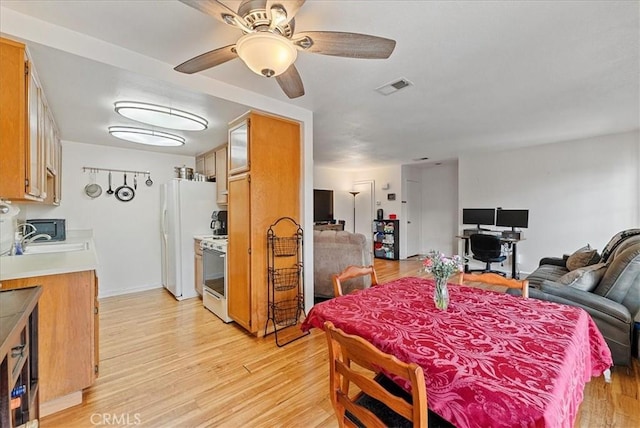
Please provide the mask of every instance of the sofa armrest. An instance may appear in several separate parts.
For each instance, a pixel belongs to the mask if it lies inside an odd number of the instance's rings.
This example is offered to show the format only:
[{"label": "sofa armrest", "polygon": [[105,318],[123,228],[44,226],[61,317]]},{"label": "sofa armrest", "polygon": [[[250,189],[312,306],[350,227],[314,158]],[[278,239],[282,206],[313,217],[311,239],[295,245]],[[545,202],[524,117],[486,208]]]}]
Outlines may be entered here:
[{"label": "sofa armrest", "polygon": [[[565,301],[563,302],[553,298],[553,301],[581,307],[593,315],[594,311],[605,314],[616,319],[625,324],[632,324],[632,318],[628,308],[617,302],[593,293],[585,291],[552,281],[546,280],[541,283],[539,291],[543,294],[555,296]],[[541,297],[531,296],[537,298]],[[543,297],[540,298],[547,300]]]},{"label": "sofa armrest", "polygon": [[545,265],[553,265],[563,267],[567,268],[566,267],[566,261],[568,257],[561,257],[563,258],[553,257],[546,257],[541,259],[539,263],[539,266]]}]

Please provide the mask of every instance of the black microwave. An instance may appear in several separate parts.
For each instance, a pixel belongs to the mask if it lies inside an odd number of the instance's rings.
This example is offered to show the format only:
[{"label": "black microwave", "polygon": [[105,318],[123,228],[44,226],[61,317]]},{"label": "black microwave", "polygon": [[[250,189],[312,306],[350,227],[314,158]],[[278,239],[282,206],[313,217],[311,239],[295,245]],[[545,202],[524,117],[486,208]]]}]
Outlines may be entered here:
[{"label": "black microwave", "polygon": [[[66,240],[66,230],[65,219],[27,219],[27,222],[35,227],[35,234],[31,235],[34,236],[37,234],[45,234],[51,236],[51,241],[62,241]],[[29,233],[28,231],[25,233]]]}]

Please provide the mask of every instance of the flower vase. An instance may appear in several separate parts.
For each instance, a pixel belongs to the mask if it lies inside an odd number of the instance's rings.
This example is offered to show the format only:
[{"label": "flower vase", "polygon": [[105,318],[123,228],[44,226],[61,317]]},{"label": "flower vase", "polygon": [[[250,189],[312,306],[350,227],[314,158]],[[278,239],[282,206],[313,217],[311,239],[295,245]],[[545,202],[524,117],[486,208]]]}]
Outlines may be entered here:
[{"label": "flower vase", "polygon": [[448,277],[436,277],[435,280],[436,284],[435,285],[434,295],[433,299],[436,307],[441,310],[447,310],[449,302],[449,295],[448,291],[447,284]]}]

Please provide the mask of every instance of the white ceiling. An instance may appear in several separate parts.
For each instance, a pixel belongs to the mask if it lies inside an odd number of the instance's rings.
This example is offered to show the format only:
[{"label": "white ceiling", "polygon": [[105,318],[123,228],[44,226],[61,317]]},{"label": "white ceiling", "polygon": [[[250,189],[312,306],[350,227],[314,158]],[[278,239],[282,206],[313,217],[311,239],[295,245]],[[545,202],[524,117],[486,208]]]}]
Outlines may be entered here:
[{"label": "white ceiling", "polygon": [[[397,40],[395,51],[388,60],[363,60],[299,53],[296,64],[305,86],[306,96],[290,101],[274,81],[251,73],[239,59],[200,73],[214,80],[313,111],[314,161],[319,164],[355,167],[413,163],[411,159],[429,157],[432,162],[456,158],[463,152],[533,145],[633,130],[640,128],[640,1],[328,1],[308,0],[296,16],[296,31],[318,30],[359,32]],[[132,147],[106,134],[108,125],[134,124],[113,113],[113,102],[126,99],[172,105],[208,117],[212,126],[202,133],[186,133],[187,146],[156,151],[193,155],[226,141],[226,123],[247,110],[246,106],[193,91],[175,82],[153,78],[133,64],[126,70],[46,46],[28,43],[64,140]],[[50,23],[125,49],[141,58],[150,58],[174,66],[198,54],[236,42],[240,32],[177,1],[63,0],[0,1],[1,7]],[[415,85],[387,97],[373,89],[402,77]],[[236,11],[239,2],[223,2]]]}]

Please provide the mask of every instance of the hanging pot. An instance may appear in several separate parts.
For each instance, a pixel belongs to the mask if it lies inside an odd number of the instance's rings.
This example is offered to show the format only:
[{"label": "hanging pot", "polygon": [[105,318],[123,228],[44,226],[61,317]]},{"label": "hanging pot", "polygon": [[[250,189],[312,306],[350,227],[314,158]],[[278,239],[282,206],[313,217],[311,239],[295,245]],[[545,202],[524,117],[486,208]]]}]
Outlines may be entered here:
[{"label": "hanging pot", "polygon": [[95,180],[96,176],[95,175],[95,171],[91,171],[91,183],[86,185],[84,189],[85,194],[88,196],[92,198],[96,198],[100,196],[102,192],[102,190],[101,186],[96,183]]},{"label": "hanging pot", "polygon": [[134,189],[127,185],[127,176],[124,172],[124,184],[116,189],[115,194],[116,198],[121,201],[126,202],[130,201],[134,198],[135,194]]}]

